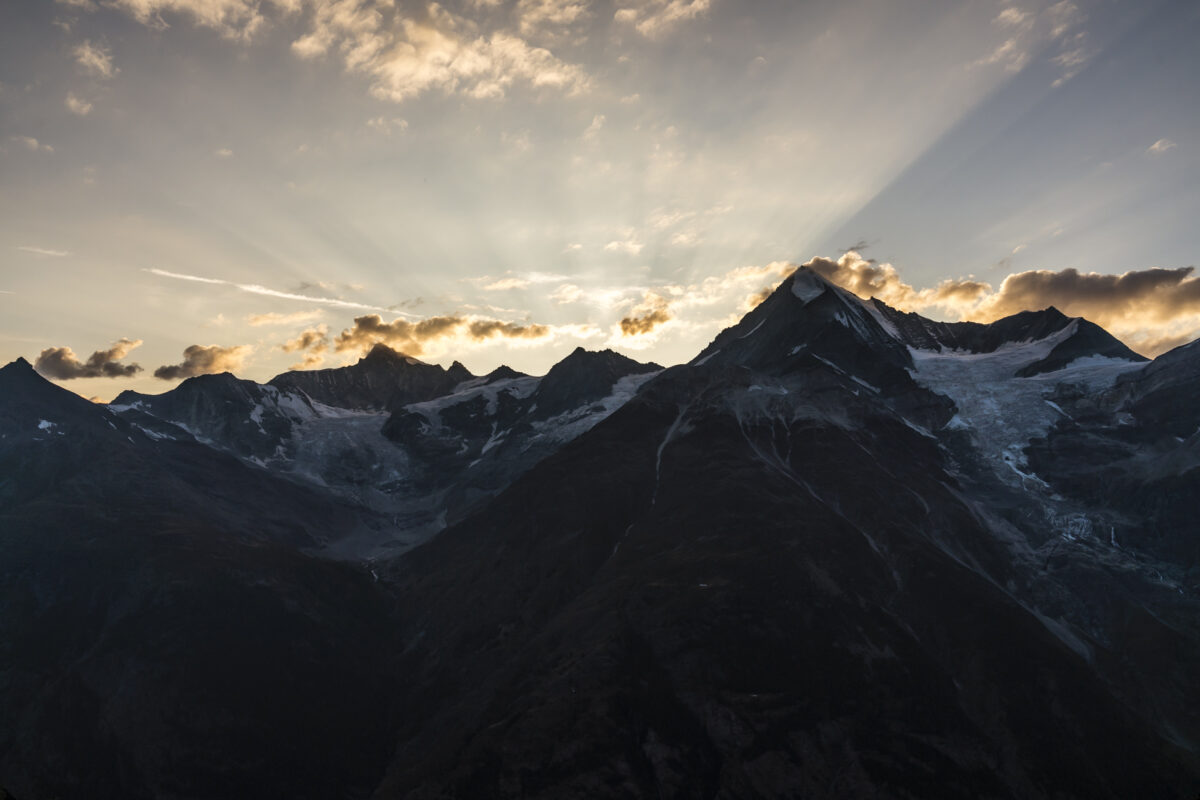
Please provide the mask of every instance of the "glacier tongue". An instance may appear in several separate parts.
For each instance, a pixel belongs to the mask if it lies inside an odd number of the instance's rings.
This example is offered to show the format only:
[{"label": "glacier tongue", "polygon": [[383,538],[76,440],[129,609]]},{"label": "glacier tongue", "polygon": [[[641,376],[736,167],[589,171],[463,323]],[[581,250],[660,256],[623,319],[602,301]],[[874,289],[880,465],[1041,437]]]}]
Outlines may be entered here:
[{"label": "glacier tongue", "polygon": [[1062,383],[1082,385],[1091,393],[1111,387],[1121,373],[1141,368],[1142,364],[1119,359],[1096,356],[1078,359],[1060,370],[1028,377],[1016,377],[1016,372],[1024,366],[1044,358],[1061,341],[1074,333],[1073,324],[1055,334],[1039,341],[1008,344],[991,353],[937,352],[910,348],[918,383],[953,400],[959,410],[946,428],[966,429],[983,457],[1001,477],[1012,483],[1024,484],[1028,479],[1039,480],[1028,472],[1023,450],[1033,438],[1045,435],[1066,413],[1046,398]]}]

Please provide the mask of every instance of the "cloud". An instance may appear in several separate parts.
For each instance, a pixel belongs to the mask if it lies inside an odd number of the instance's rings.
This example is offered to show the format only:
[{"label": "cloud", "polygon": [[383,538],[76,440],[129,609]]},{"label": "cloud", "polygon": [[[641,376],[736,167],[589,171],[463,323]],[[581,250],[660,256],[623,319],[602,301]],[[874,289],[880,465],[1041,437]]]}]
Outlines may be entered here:
[{"label": "cloud", "polygon": [[579,286],[572,284],[563,284],[556,288],[549,296],[556,304],[567,304],[576,302],[583,298],[585,293]]},{"label": "cloud", "polygon": [[55,149],[51,146],[40,142],[34,137],[19,135],[14,135],[9,138],[13,141],[34,152],[40,152],[53,153]]},{"label": "cloud", "polygon": [[220,158],[228,158],[233,157],[234,153],[231,149],[227,148],[221,148],[214,151],[214,155]]},{"label": "cloud", "polygon": [[1114,275],[1080,271],[1073,268],[1058,270],[1029,270],[1008,275],[998,288],[973,279],[949,279],[932,288],[918,290],[903,281],[892,265],[867,262],[851,250],[836,260],[818,257],[804,265],[863,298],[874,296],[901,310],[923,312],[937,307],[962,320],[988,322],[1026,310],[1038,310],[1053,306],[1069,316],[1081,316],[1109,330],[1145,355],[1154,355],[1200,336],[1200,279],[1194,275],[1194,267],[1141,269]]},{"label": "cloud", "polygon": [[[163,13],[172,13],[190,17],[195,24],[215,30],[227,38],[244,40],[250,38],[265,22],[260,3],[255,0],[109,0],[109,4],[123,10],[145,25],[159,29],[166,29],[169,25],[163,18]],[[297,4],[278,1],[272,4],[286,9]]]},{"label": "cloud", "polygon": [[234,371],[240,369],[245,359],[253,349],[250,345],[241,345],[226,347],[215,345],[190,345],[183,352],[183,360],[180,364],[159,366],[154,372],[154,377],[165,380],[176,380],[200,375]]},{"label": "cloud", "polygon": [[104,79],[110,79],[120,72],[114,65],[110,49],[102,44],[94,44],[89,40],[85,40],[74,48],[73,53],[76,61],[85,71],[94,76]]},{"label": "cloud", "polygon": [[44,349],[36,359],[34,366],[37,371],[48,378],[63,380],[100,377],[107,378],[129,377],[141,371],[142,367],[136,363],[124,364],[119,363],[128,353],[142,344],[142,340],[134,340],[123,338],[115,342],[110,348],[93,352],[86,362],[81,362],[70,347],[57,347]]},{"label": "cloud", "polygon": [[864,260],[856,251],[848,251],[836,260],[820,257],[814,258],[804,265],[835,283],[864,298],[875,297],[894,307],[906,310],[937,308],[964,314],[991,291],[989,284],[972,279],[947,279],[934,288],[918,290],[901,280],[893,265]]},{"label": "cloud", "polygon": [[565,280],[567,276],[561,274],[536,271],[517,272],[507,271],[501,278],[488,275],[464,280],[486,291],[505,291],[517,289],[523,289],[533,284],[540,284],[558,282]]},{"label": "cloud", "polygon": [[248,315],[245,319],[250,326],[281,326],[311,322],[322,317],[325,313],[319,309],[308,311],[302,311],[285,314],[270,312],[262,314]]},{"label": "cloud", "polygon": [[1002,9],[993,20],[1005,38],[986,55],[973,62],[971,66],[998,66],[1011,73],[1021,72],[1039,53],[1055,53],[1048,58],[1050,62],[1059,68],[1059,75],[1051,84],[1057,88],[1080,72],[1096,53],[1089,41],[1086,31],[1080,29],[1087,17],[1071,0],[1062,0],[1035,14],[1012,5]]},{"label": "cloud", "polygon": [[594,114],[592,121],[583,133],[581,138],[585,141],[590,142],[595,140],[604,126],[606,121],[606,116],[602,114]]},{"label": "cloud", "polygon": [[568,27],[581,20],[587,16],[587,4],[579,0],[519,0],[515,10],[518,21],[518,28],[523,36],[529,37]]},{"label": "cloud", "polygon": [[[292,51],[301,58],[318,58],[336,49],[348,71],[369,76],[373,96],[399,103],[430,91],[480,98],[502,97],[513,84],[524,84],[536,89],[549,88],[573,93],[586,89],[590,80],[580,67],[562,61],[549,50],[531,45],[523,38],[500,30],[483,36],[473,32],[474,25],[437,4],[429,4],[421,16],[385,15],[383,8],[360,3],[355,0],[314,0],[311,29],[292,44]],[[545,8],[562,4],[544,3]]]},{"label": "cloud", "polygon": [[68,93],[65,102],[66,107],[73,113],[82,116],[86,116],[93,108],[93,104],[79,98],[73,93]]},{"label": "cloud", "polygon": [[625,337],[637,337],[649,334],[673,318],[668,300],[655,292],[646,292],[641,303],[636,306],[624,317],[618,323],[621,335]]},{"label": "cloud", "polygon": [[520,278],[512,277],[497,280],[482,287],[485,291],[498,291],[527,288],[530,284],[530,281]]},{"label": "cloud", "polygon": [[1176,143],[1166,138],[1161,138],[1148,147],[1146,152],[1152,155],[1160,155],[1177,146]]},{"label": "cloud", "polygon": [[303,353],[303,360],[290,366],[289,370],[312,369],[321,365],[324,360],[324,354],[329,350],[328,328],[325,324],[316,328],[304,331],[297,337],[281,345],[280,349],[287,353],[298,352]]},{"label": "cloud", "polygon": [[396,131],[403,132],[407,130],[409,126],[407,120],[397,117],[392,117],[379,116],[368,119],[366,124],[370,128],[388,135]]},{"label": "cloud", "polygon": [[31,246],[18,246],[16,249],[20,251],[43,257],[65,257],[70,255],[69,251],[42,248]]},{"label": "cloud", "polygon": [[617,252],[629,255],[638,255],[645,245],[634,240],[613,240],[604,246],[604,250],[608,252]]},{"label": "cloud", "polygon": [[255,284],[242,284],[225,280],[177,273],[155,268],[143,270],[152,274],[178,280],[233,287],[241,291],[253,294],[284,299],[300,301],[343,308],[363,310],[388,311],[392,309],[327,297],[320,297],[275,290]]},{"label": "cloud", "polygon": [[342,331],[333,342],[336,351],[364,351],[381,342],[412,356],[421,355],[431,343],[449,339],[464,339],[477,343],[492,339],[531,340],[550,338],[555,332],[551,326],[531,323],[508,322],[455,315],[436,316],[414,322],[400,318],[387,323],[378,314],[355,317],[353,327]]},{"label": "cloud", "polygon": [[614,18],[616,22],[631,25],[640,33],[649,38],[656,38],[665,34],[681,23],[698,18],[706,13],[711,5],[711,0],[641,0],[641,2],[626,4],[615,12]]}]

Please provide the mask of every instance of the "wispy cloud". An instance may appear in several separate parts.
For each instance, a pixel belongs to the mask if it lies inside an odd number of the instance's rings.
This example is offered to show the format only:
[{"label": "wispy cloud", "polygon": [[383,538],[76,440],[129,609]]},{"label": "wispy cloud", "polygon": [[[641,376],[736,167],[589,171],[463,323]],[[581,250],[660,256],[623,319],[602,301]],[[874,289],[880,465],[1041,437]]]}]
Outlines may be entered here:
[{"label": "wispy cloud", "polygon": [[73,93],[68,93],[65,102],[66,107],[73,113],[81,116],[85,116],[90,113],[93,108],[93,104],[78,97]]},{"label": "wispy cloud", "polygon": [[94,44],[89,40],[85,40],[74,48],[73,54],[77,63],[89,74],[104,79],[110,79],[119,73],[119,69],[115,67],[110,49],[102,44]]},{"label": "wispy cloud", "polygon": [[1152,155],[1160,155],[1177,146],[1176,143],[1166,138],[1161,138],[1148,147],[1146,152]]},{"label": "wispy cloud", "polygon": [[310,311],[302,311],[285,314],[272,312],[247,316],[246,321],[252,326],[280,326],[312,322],[324,316],[324,310],[317,309]]},{"label": "wispy cloud", "polygon": [[20,251],[43,257],[57,257],[55,258],[65,257],[70,255],[69,251],[50,249],[32,246],[19,246],[15,248]]},{"label": "wispy cloud", "polygon": [[328,297],[314,296],[276,290],[256,284],[245,284],[219,279],[177,273],[155,268],[143,269],[149,273],[173,279],[216,285],[230,286],[246,293],[342,308],[400,313],[388,308]]},{"label": "wispy cloud", "polygon": [[695,19],[707,13],[711,6],[711,0],[641,0],[637,2],[626,1],[615,13],[614,18],[616,22],[631,25],[641,34],[649,38],[654,38],[662,36],[684,22]]},{"label": "wispy cloud", "polygon": [[14,135],[9,138],[14,142],[33,152],[38,152],[53,153],[54,149],[51,145],[41,142],[36,138],[30,136],[18,135]]}]

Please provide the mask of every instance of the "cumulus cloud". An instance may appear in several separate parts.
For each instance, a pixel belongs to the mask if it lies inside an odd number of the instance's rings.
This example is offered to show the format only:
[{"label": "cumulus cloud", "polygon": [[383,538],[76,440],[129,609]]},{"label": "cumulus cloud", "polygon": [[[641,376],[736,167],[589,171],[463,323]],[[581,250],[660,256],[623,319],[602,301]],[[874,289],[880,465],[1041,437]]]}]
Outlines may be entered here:
[{"label": "cumulus cloud", "polygon": [[289,370],[312,369],[321,365],[324,361],[324,354],[329,350],[328,328],[325,324],[316,328],[304,331],[297,337],[281,345],[280,349],[289,353],[298,352],[303,353],[302,361],[290,366]]},{"label": "cumulus cloud", "polygon": [[102,377],[107,378],[130,377],[143,369],[136,363],[123,364],[119,362],[131,351],[142,344],[142,340],[133,340],[123,337],[107,349],[93,352],[86,361],[80,361],[70,347],[57,347],[44,349],[35,360],[35,369],[41,374],[49,378],[61,380]]},{"label": "cumulus cloud", "polygon": [[621,335],[625,337],[635,337],[644,336],[651,333],[664,324],[673,319],[669,300],[656,292],[646,292],[641,302],[630,310],[629,314],[622,318],[618,323]]},{"label": "cumulus cloud", "polygon": [[280,347],[285,351],[304,353],[304,361],[291,368],[310,368],[320,363],[327,352],[365,353],[377,343],[383,343],[396,350],[415,357],[442,350],[448,345],[478,345],[493,341],[506,340],[513,343],[532,343],[552,340],[561,336],[581,339],[602,335],[591,325],[564,325],[556,326],[525,322],[508,321],[458,314],[435,316],[415,321],[399,318],[388,321],[376,313],[355,318],[352,326],[332,337],[325,325],[308,329]]},{"label": "cumulus cloud", "polygon": [[552,335],[552,327],[542,324],[506,322],[453,315],[431,317],[414,322],[404,319],[385,322],[379,314],[356,317],[353,327],[342,331],[333,342],[336,351],[365,351],[375,344],[381,342],[412,356],[422,355],[428,345],[439,340],[463,338],[476,342],[497,338],[520,340],[544,339]]},{"label": "cumulus cloud", "polygon": [[1194,267],[1141,269],[1114,275],[1081,271],[1071,268],[1059,270],[1029,270],[1008,275],[997,288],[972,278],[946,280],[934,287],[919,290],[904,282],[892,265],[869,262],[851,250],[838,259],[814,258],[805,265],[863,298],[874,296],[901,310],[923,312],[937,308],[961,320],[988,322],[1026,310],[1038,310],[1053,306],[1069,316],[1082,316],[1110,331],[1144,354],[1153,356],[1200,336],[1200,279],[1194,275]]},{"label": "cumulus cloud", "polygon": [[936,308],[963,314],[990,292],[991,287],[986,283],[971,279],[947,279],[936,287],[918,290],[901,280],[897,271],[893,266],[863,259],[857,251],[848,251],[836,260],[817,257],[803,265],[812,269],[833,282],[864,298],[875,297],[894,307],[909,310]]},{"label": "cumulus cloud", "polygon": [[711,0],[643,0],[635,3],[623,3],[623,7],[616,11],[614,19],[619,23],[631,25],[641,34],[649,38],[655,38],[665,34],[683,22],[695,19],[705,14],[711,6]]},{"label": "cumulus cloud", "polygon": [[114,65],[110,49],[102,44],[94,44],[89,40],[85,40],[74,48],[73,53],[76,62],[89,74],[104,79],[111,79],[120,71]]},{"label": "cumulus cloud", "polygon": [[154,371],[154,377],[165,380],[176,380],[206,374],[212,374],[224,372],[233,372],[241,368],[242,364],[253,348],[248,345],[241,345],[226,347],[215,345],[190,345],[183,352],[183,360],[178,364],[161,366]]}]

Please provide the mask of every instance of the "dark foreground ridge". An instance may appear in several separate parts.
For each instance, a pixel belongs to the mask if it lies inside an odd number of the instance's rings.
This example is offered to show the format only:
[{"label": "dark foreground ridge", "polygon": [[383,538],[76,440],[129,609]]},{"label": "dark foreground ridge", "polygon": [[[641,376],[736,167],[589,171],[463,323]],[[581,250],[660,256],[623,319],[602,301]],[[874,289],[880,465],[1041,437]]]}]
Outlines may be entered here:
[{"label": "dark foreground ridge", "polygon": [[945,325],[856,298],[802,269],[688,364],[664,370],[609,352],[574,351],[541,379],[502,368],[484,377],[421,363],[381,347],[345,369],[286,373],[263,386],[224,375],[191,380],[160,396],[123,395],[112,407],[93,405],[45,381],[21,360],[0,370],[0,720],[0,784],[20,797],[605,798],[613,797],[1195,798],[1200,783],[1200,527],[1189,501],[1200,492],[1200,346],[1191,344],[1146,363],[1098,327],[1048,308],[984,325]]}]

